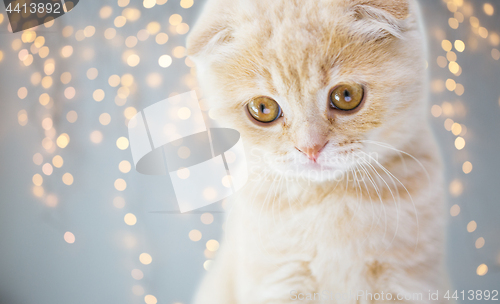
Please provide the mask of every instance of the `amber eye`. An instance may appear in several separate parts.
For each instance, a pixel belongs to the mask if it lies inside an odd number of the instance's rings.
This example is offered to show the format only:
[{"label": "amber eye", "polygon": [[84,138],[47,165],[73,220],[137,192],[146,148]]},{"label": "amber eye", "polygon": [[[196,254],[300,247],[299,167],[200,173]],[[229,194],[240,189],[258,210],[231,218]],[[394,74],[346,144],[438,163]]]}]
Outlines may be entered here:
[{"label": "amber eye", "polygon": [[331,92],[330,99],[331,105],[333,108],[345,111],[355,110],[360,104],[363,99],[364,93],[364,89],[362,85],[356,84],[342,84],[337,87]]},{"label": "amber eye", "polygon": [[281,109],[276,101],[268,97],[257,97],[249,102],[247,106],[249,112],[254,119],[260,122],[265,123],[269,123],[274,121],[281,116]]}]

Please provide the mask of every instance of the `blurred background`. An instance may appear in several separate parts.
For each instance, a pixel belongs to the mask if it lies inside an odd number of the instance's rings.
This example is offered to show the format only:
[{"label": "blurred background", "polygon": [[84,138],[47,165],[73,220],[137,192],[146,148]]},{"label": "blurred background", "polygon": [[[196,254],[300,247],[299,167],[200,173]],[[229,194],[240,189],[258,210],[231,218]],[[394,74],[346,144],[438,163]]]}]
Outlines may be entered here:
[{"label": "blurred background", "polygon": [[[128,120],[145,107],[173,95],[198,88],[192,61],[185,57],[185,38],[204,4],[202,0],[106,0],[102,1],[81,1],[72,11],[53,21],[24,32],[10,33],[5,9],[0,8],[0,216],[0,304],[119,303],[189,303],[200,279],[210,266],[220,241],[224,212],[220,202],[188,214],[180,214],[168,176],[142,176],[133,168],[126,127]],[[446,164],[449,216],[449,229],[447,262],[454,290],[492,290],[500,287],[500,203],[500,162],[497,158],[500,141],[500,2],[496,0],[421,0],[429,41],[428,69],[431,76],[430,90],[432,94],[429,116],[440,144]]]}]

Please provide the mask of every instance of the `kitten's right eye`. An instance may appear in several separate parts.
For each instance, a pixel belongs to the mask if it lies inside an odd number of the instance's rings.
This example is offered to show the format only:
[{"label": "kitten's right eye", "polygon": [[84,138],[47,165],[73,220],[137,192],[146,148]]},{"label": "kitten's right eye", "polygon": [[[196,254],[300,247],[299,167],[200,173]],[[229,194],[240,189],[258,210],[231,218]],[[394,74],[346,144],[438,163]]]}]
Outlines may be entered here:
[{"label": "kitten's right eye", "polygon": [[281,109],[278,103],[274,100],[268,97],[257,97],[249,102],[247,106],[248,111],[254,119],[260,122],[265,123],[270,123],[274,121],[280,117],[282,113]]}]

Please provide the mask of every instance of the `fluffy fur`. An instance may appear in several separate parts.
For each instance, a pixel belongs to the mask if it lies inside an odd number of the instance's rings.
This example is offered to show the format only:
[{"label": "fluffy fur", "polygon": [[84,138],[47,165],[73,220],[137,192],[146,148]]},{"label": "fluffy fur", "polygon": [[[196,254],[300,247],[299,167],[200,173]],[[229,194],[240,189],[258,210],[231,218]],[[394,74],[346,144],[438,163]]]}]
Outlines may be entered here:
[{"label": "fluffy fur", "polygon": [[[209,0],[200,19],[188,38],[188,52],[195,62],[203,92],[219,122],[239,130],[246,146],[251,175],[247,186],[233,197],[225,228],[226,235],[214,264],[197,293],[195,304],[239,304],[288,303],[317,294],[310,303],[372,303],[369,297],[326,300],[326,293],[357,293],[362,291],[411,297],[421,292],[422,299],[407,299],[399,302],[430,302],[428,292],[443,289],[446,280],[442,270],[444,221],[441,165],[436,146],[427,122],[427,81],[425,69],[425,41],[416,0]],[[365,100],[358,110],[348,113],[329,109],[328,94],[334,86],[347,82],[364,84]],[[257,96],[268,96],[280,103],[284,117],[269,125],[257,123],[247,114],[246,104]],[[325,145],[318,159],[312,162],[300,150]]]}]

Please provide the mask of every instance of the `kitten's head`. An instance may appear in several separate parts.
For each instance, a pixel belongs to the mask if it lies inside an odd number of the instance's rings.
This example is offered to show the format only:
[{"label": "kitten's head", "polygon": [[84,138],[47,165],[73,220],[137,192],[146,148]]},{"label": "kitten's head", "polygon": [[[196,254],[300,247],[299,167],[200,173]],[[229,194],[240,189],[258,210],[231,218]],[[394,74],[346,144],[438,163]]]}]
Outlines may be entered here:
[{"label": "kitten's head", "polygon": [[301,174],[308,172],[347,170],[355,168],[358,156],[376,152],[380,162],[393,156],[395,151],[388,149],[378,149],[381,142],[400,148],[423,129],[426,105],[424,37],[419,27],[418,9],[414,0],[209,0],[200,19],[188,38],[188,52],[195,62],[202,89],[218,121],[236,129],[241,133],[247,148],[261,151],[249,153],[250,163],[258,159],[273,168],[283,172]]}]

